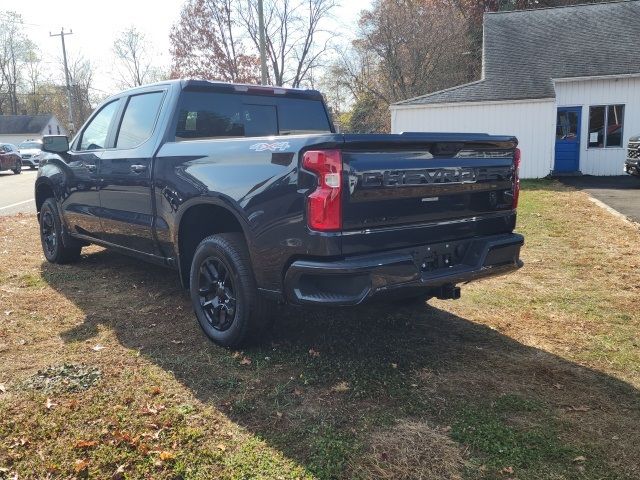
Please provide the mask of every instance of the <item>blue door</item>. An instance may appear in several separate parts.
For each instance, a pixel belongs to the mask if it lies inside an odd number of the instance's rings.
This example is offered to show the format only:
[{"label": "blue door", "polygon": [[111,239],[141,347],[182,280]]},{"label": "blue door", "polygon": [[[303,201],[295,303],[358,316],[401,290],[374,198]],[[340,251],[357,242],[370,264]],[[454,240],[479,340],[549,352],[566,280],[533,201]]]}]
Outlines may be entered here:
[{"label": "blue door", "polygon": [[563,107],[557,109],[556,139],[555,148],[555,156],[554,173],[560,173],[575,172],[579,171],[580,137],[581,113],[581,107]]}]

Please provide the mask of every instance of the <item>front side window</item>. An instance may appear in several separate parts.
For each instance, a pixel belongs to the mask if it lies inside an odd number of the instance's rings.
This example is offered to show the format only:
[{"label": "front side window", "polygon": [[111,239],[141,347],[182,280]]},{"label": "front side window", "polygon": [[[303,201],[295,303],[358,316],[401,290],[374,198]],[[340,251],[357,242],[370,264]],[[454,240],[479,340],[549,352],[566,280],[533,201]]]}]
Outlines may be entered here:
[{"label": "front side window", "polygon": [[609,105],[607,106],[593,106],[589,108],[589,129],[588,148],[622,147],[624,119],[624,105]]},{"label": "front side window", "polygon": [[89,150],[102,149],[106,147],[106,142],[109,130],[109,127],[117,109],[118,101],[116,100],[104,106],[100,112],[92,119],[83,132],[80,143],[79,150]]},{"label": "front side window", "polygon": [[141,144],[151,137],[161,105],[164,92],[153,92],[133,96],[129,99],[118,133],[116,143],[116,148],[123,149],[132,148]]}]

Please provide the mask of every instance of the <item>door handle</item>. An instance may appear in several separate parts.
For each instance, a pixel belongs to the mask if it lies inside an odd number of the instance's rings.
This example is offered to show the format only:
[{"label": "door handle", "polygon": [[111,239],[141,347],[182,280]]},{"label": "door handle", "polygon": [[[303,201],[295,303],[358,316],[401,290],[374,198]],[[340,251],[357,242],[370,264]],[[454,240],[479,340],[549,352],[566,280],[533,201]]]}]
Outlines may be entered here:
[{"label": "door handle", "polygon": [[88,171],[93,173],[97,171],[97,165],[93,164],[87,164],[85,165]]},{"label": "door handle", "polygon": [[133,173],[141,173],[147,170],[148,167],[146,165],[142,165],[136,164],[135,165],[131,165],[130,168]]}]

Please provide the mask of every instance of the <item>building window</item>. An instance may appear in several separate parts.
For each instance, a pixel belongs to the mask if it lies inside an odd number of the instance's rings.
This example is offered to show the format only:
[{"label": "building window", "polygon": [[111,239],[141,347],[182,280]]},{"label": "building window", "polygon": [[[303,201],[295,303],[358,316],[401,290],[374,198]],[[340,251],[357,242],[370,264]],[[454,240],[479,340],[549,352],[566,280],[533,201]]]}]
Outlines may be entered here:
[{"label": "building window", "polygon": [[589,129],[588,148],[622,147],[624,119],[624,105],[606,105],[604,106],[593,106],[589,108]]}]

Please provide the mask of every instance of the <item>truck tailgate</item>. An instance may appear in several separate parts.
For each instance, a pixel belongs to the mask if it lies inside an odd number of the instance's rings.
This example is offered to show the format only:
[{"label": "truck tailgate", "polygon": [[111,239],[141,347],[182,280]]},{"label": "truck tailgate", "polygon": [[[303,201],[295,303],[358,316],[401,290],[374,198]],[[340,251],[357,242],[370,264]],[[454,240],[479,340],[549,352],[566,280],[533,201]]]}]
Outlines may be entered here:
[{"label": "truck tailgate", "polygon": [[495,137],[486,135],[406,134],[402,135],[376,135],[368,145],[365,136],[346,136],[342,154],[345,180],[348,184],[343,197],[343,231],[348,231],[433,223],[512,211],[513,205],[513,190],[515,180],[514,153],[517,142],[513,137]]}]

